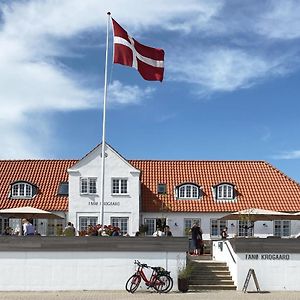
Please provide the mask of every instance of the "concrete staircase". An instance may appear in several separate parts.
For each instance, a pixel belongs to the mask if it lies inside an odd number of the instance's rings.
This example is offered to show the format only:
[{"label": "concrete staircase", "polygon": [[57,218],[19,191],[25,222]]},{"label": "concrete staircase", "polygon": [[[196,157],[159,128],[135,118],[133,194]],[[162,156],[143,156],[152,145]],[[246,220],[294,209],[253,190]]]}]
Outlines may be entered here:
[{"label": "concrete staircase", "polygon": [[188,255],[187,263],[191,264],[193,268],[191,276],[189,282],[189,291],[210,290],[236,290],[233,280],[228,267],[226,263],[209,260],[208,256],[196,256],[196,257]]}]

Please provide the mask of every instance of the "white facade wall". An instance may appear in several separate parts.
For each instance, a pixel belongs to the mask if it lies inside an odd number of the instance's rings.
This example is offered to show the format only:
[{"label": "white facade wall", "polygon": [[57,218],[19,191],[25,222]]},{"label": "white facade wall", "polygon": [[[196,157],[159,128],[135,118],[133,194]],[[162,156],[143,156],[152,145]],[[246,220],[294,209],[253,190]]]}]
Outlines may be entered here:
[{"label": "white facade wall", "polygon": [[[200,226],[203,232],[203,239],[206,240],[214,239],[218,239],[218,237],[211,236],[211,219],[219,219],[227,214],[226,212],[222,213],[186,213],[182,212],[178,213],[168,213],[164,212],[150,213],[145,213],[141,212],[141,221],[143,224],[145,219],[158,218],[166,218],[166,224],[169,225],[173,236],[184,236],[184,219],[200,219]],[[254,227],[254,236],[257,237],[264,238],[268,236],[273,236],[274,232],[274,223],[271,221],[256,221]],[[234,220],[232,221],[227,221],[227,223],[229,238],[232,238],[238,235],[238,221]],[[291,236],[297,236],[300,232],[300,221],[291,221]]]},{"label": "white facade wall", "polygon": [[[174,290],[177,286],[177,274],[178,270],[185,262],[185,253],[167,252],[144,252],[140,253],[134,252],[70,252],[65,251],[61,252],[57,251],[39,252],[25,251],[27,252],[0,252],[0,262],[1,266],[0,279],[0,291],[47,291],[70,290],[125,290],[125,285],[129,277],[134,274],[135,269],[134,260],[137,259],[152,266],[158,266],[163,267],[171,271],[171,275],[174,280]],[[146,289],[145,285],[141,284],[140,289]]]},{"label": "white facade wall", "polygon": [[[107,147],[106,151],[105,166],[104,206],[104,225],[110,225],[112,217],[125,217],[129,218],[128,227],[128,233],[133,236],[139,227],[140,180],[139,179],[140,171],[136,169],[132,166],[110,147]],[[99,146],[68,170],[69,174],[69,221],[72,222],[77,229],[79,228],[79,217],[97,217],[100,224],[101,220],[101,203],[100,199],[101,187],[101,146]],[[80,194],[80,178],[92,177],[97,178],[97,194],[83,195]],[[128,180],[128,194],[124,195],[112,195],[112,178],[123,178]]]},{"label": "white facade wall", "polygon": [[[242,290],[248,273],[249,269],[254,269],[259,285],[261,291],[300,291],[299,279],[300,277],[300,254],[296,253],[235,253],[232,248],[229,242],[215,241],[213,244],[213,259],[222,262],[226,262],[230,271],[234,282],[237,287],[237,290]],[[256,288],[253,277],[251,276],[247,290],[248,291],[256,291]],[[272,259],[273,255],[282,255],[282,257],[288,257],[288,259]],[[246,255],[253,255],[256,259],[246,259]],[[228,249],[224,243],[228,245],[230,249],[230,253]]]}]

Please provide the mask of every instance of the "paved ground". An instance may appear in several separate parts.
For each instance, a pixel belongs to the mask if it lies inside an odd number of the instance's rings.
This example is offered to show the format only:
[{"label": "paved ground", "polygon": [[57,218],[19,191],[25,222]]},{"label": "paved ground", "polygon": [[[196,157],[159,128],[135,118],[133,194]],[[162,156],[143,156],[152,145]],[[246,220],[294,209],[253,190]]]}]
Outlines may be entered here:
[{"label": "paved ground", "polygon": [[206,300],[218,300],[253,299],[292,300],[296,300],[300,299],[300,292],[281,292],[263,293],[259,294],[255,293],[247,293],[245,294],[241,292],[231,291],[220,291],[192,293],[186,293],[184,294],[176,292],[172,292],[168,294],[158,294],[154,292],[141,292],[139,291],[134,294],[130,294],[124,291],[83,291],[75,292],[70,292],[0,292],[0,299],[11,300],[46,300],[50,299],[63,300],[127,300],[137,299],[142,300],[154,299],[179,300],[197,300],[201,299]]}]

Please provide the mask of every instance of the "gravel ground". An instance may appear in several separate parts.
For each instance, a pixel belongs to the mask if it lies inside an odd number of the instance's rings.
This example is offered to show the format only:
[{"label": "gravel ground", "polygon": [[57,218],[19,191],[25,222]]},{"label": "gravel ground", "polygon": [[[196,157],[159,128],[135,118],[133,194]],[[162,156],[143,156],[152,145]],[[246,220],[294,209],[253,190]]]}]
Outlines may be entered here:
[{"label": "gravel ground", "polygon": [[300,299],[300,292],[282,292],[260,293],[245,293],[234,291],[209,291],[193,293],[186,293],[172,292],[168,294],[158,294],[155,292],[148,291],[142,292],[139,291],[134,294],[131,294],[124,291],[67,291],[65,292],[0,292],[0,299],[11,300],[46,300],[50,299],[65,300],[116,300],[138,299],[140,300],[153,299],[160,299],[164,298],[168,300],[173,300],[186,299],[190,300],[194,299],[196,300],[203,299],[207,300],[220,299],[224,300],[247,299],[269,299],[288,300],[292,299],[296,300]]}]

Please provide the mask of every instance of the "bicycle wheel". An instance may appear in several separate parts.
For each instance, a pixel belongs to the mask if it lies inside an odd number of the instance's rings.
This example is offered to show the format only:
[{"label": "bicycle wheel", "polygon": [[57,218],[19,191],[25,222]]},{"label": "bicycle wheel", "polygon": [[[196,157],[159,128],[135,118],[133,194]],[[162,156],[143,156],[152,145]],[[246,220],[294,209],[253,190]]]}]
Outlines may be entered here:
[{"label": "bicycle wheel", "polygon": [[141,281],[141,277],[138,275],[135,274],[131,276],[127,281],[125,287],[128,292],[133,293],[136,291],[139,286]]},{"label": "bicycle wheel", "polygon": [[172,290],[173,284],[173,279],[168,275],[158,275],[155,280],[154,286],[153,286],[156,291],[160,293],[167,293]]}]

